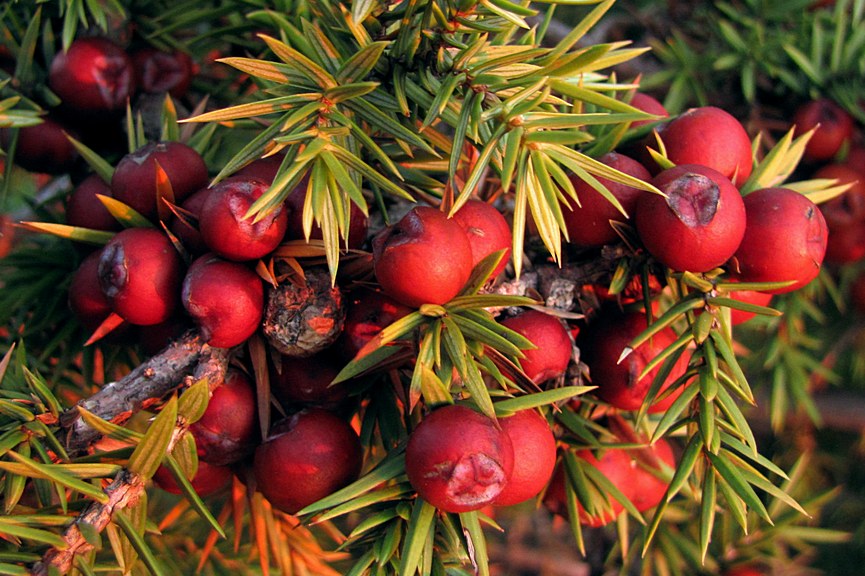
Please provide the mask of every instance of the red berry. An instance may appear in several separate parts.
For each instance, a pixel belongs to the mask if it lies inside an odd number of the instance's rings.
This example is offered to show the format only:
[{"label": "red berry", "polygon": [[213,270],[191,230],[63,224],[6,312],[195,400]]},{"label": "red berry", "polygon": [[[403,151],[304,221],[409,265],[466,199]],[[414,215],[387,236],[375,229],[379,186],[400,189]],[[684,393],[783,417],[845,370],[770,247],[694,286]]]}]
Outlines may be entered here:
[{"label": "red berry", "polygon": [[514,453],[510,437],[496,426],[493,420],[465,406],[447,405],[434,411],[424,418],[410,436],[405,455],[406,469],[409,481],[420,497],[438,509],[448,512],[463,512],[479,509],[493,502],[509,481],[514,465]]},{"label": "red berry", "polygon": [[125,109],[127,101],[134,91],[134,72],[131,60],[124,50],[108,39],[97,37],[88,37],[74,40],[67,50],[58,52],[51,64],[48,77],[49,88],[62,100],[64,106],[77,112],[93,115],[103,113],[121,112]]},{"label": "red berry", "polygon": [[256,273],[242,264],[225,260],[211,253],[198,257],[190,266],[182,284],[182,304],[199,327],[204,338],[212,346],[220,348],[231,348],[242,343],[255,333],[262,319],[264,303],[264,290],[262,281]]},{"label": "red berry", "polygon": [[244,373],[236,369],[229,369],[222,384],[215,388],[203,416],[188,428],[195,438],[200,460],[215,465],[227,465],[235,463],[252,453],[258,440],[257,396],[254,384]]},{"label": "red berry", "polygon": [[505,319],[500,323],[525,337],[535,345],[534,349],[523,350],[524,357],[519,360],[523,372],[535,383],[539,383],[552,379],[557,378],[565,373],[572,356],[572,344],[568,333],[561,320],[554,316],[532,309],[524,311],[516,316]]},{"label": "red berry", "polygon": [[809,161],[828,161],[836,155],[844,143],[852,138],[854,127],[854,122],[852,116],[832,100],[824,98],[802,104],[794,114],[793,121],[798,136],[814,128],[817,128],[806,146],[804,155]]},{"label": "red berry", "polygon": [[495,207],[488,203],[480,200],[470,199],[453,215],[453,219],[457,221],[466,233],[472,252],[472,268],[476,267],[481,260],[494,252],[501,250],[506,250],[498,265],[490,275],[491,280],[496,278],[505,268],[510,258],[512,239],[511,229],[503,215]]},{"label": "red berry", "polygon": [[[70,130],[50,118],[43,118],[42,123],[32,126],[19,128],[14,157],[14,163],[24,169],[32,172],[52,174],[59,174],[67,172],[74,166],[79,157],[78,152],[67,136]],[[0,142],[7,151],[12,139],[12,132],[5,128],[0,131]]]},{"label": "red berry", "polygon": [[502,430],[510,437],[514,453],[514,461],[513,470],[505,487],[492,503],[497,506],[510,506],[527,500],[539,494],[547,484],[552,476],[556,460],[556,440],[546,420],[536,410],[522,410],[511,416],[499,419]]},{"label": "red berry", "polygon": [[[644,112],[665,118],[669,117],[669,113],[662,103],[653,97],[645,93],[639,92],[635,92],[632,97],[629,103],[632,106]],[[635,128],[654,122],[658,120],[641,120],[632,123],[630,127]]]},{"label": "red berry", "polygon": [[362,288],[353,291],[347,303],[345,320],[343,330],[337,342],[344,358],[353,359],[367,343],[389,325],[410,313],[412,309],[400,303],[379,291]]},{"label": "red berry", "polygon": [[70,308],[84,327],[91,331],[98,327],[112,311],[110,300],[103,292],[100,285],[98,268],[102,250],[90,253],[81,263],[73,274],[70,282],[68,299]]},{"label": "red berry", "polygon": [[358,436],[349,424],[334,414],[320,409],[308,409],[293,415],[275,426],[267,440],[255,450],[254,471],[258,488],[274,507],[287,513],[292,514],[354,481],[359,475],[362,462],[362,451]]},{"label": "red berry", "polygon": [[[676,340],[676,334],[669,328],[665,328],[634,350],[620,362],[621,355],[632,340],[647,328],[645,314],[641,312],[622,313],[612,307],[604,310],[580,333],[577,342],[581,360],[588,365],[592,385],[597,386],[593,393],[599,398],[620,410],[639,410],[660,367],[653,368],[644,378],[639,378],[640,373],[657,355]],[[659,395],[678,378],[684,374],[687,364],[687,358],[684,354],[675,365],[661,389]],[[649,408],[649,412],[659,412],[667,409],[681,392],[679,388],[665,398],[656,402]]]},{"label": "red berry", "polygon": [[387,228],[373,240],[373,257],[375,274],[384,292],[406,305],[416,307],[426,303],[444,304],[456,296],[470,277],[472,268],[471,246],[461,226],[454,219],[448,219],[444,213],[432,207],[420,206],[413,209],[397,223]]},{"label": "red berry", "polygon": [[170,183],[175,202],[180,203],[187,197],[208,184],[208,172],[203,158],[192,148],[179,142],[168,141],[147,144],[122,158],[115,169],[111,183],[111,187],[115,198],[133,208],[147,218],[154,218],[157,214],[157,163],[166,174]]},{"label": "red berry", "polygon": [[832,263],[841,264],[859,261],[865,257],[865,176],[854,167],[843,164],[829,164],[816,171],[813,178],[824,178],[837,180],[838,185],[850,183],[851,187],[845,192],[819,206],[828,226],[828,236],[825,260]]},{"label": "red berry", "polygon": [[826,250],[828,233],[826,222],[821,212],[811,200],[796,191],[784,188],[767,188],[753,192],[745,197],[747,225],[744,237],[735,255],[738,264],[740,281],[749,282],[772,282],[795,281],[792,285],[771,291],[775,293],[789,292],[804,286],[818,275]]},{"label": "red berry", "polygon": [[686,164],[663,171],[654,178],[652,183],[668,196],[645,194],[639,197],[634,214],[637,231],[647,250],[663,264],[677,271],[705,272],[722,265],[734,254],[745,232],[746,217],[743,201],[739,192],[726,177],[714,170],[700,165]]},{"label": "red berry", "polygon": [[[234,475],[228,466],[213,465],[203,461],[199,461],[197,471],[191,483],[196,493],[200,496],[207,496],[215,493],[227,486]],[[152,479],[158,487],[172,494],[181,494],[181,489],[168,468],[164,466],[160,466]]]},{"label": "red berry", "polygon": [[[751,290],[733,290],[727,295],[731,298],[742,302],[764,306],[768,306],[772,298],[772,294],[764,292],[760,292]],[[731,308],[731,325],[738,325],[748,321],[754,317],[756,313],[739,310]]]},{"label": "red berry", "polygon": [[750,139],[741,123],[734,117],[720,108],[708,106],[691,109],[676,117],[662,128],[661,135],[668,158],[676,165],[689,164],[697,164],[711,168],[732,181],[735,186],[739,186],[745,182],[752,172],[753,164]]},{"label": "red berry", "polygon": [[275,365],[270,372],[271,389],[275,397],[286,405],[314,406],[332,410],[339,408],[348,397],[350,390],[345,383],[330,385],[344,365],[330,348],[323,352],[307,357],[294,357],[280,354],[275,360]]},{"label": "red berry", "polygon": [[97,230],[112,231],[119,230],[123,227],[111,214],[102,202],[97,198],[97,194],[109,197],[113,196],[110,186],[97,174],[92,174],[86,178],[71,192],[66,201],[66,221],[68,225]]},{"label": "red berry", "polygon": [[214,186],[202,205],[199,220],[199,230],[203,239],[212,251],[230,260],[241,261],[257,259],[273,251],[283,239],[287,226],[287,211],[280,205],[268,213],[247,217],[247,213],[254,202],[267,191],[268,185],[260,180],[237,178],[230,178]]},{"label": "red berry", "polygon": [[142,91],[146,93],[159,93],[168,92],[176,98],[181,98],[187,91],[191,83],[194,72],[194,63],[188,54],[178,51],[170,53],[157,50],[153,48],[146,48],[136,51],[132,56],[137,86]]},{"label": "red berry", "polygon": [[183,269],[183,262],[167,235],[153,228],[129,228],[117,233],[102,250],[98,268],[100,283],[115,312],[132,324],[143,325],[157,324],[168,319],[178,306]]},{"label": "red berry", "polygon": [[[576,190],[580,204],[570,208],[563,206],[562,210],[570,243],[582,247],[598,247],[615,242],[619,237],[610,223],[611,220],[625,221],[625,216],[587,182],[572,174],[570,178]],[[628,175],[647,181],[651,179],[649,171],[640,163],[625,155],[612,152],[600,157],[599,161]],[[600,177],[597,179],[607,187],[620,203],[629,217],[633,215],[638,198],[644,191]]]}]

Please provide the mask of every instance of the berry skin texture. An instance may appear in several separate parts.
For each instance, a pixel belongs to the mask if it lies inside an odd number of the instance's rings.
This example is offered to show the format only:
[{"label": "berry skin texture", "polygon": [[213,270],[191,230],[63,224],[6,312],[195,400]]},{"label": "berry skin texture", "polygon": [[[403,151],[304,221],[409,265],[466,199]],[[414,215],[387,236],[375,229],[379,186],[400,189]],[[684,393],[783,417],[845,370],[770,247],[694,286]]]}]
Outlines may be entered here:
[{"label": "berry skin texture", "polygon": [[[638,379],[645,366],[676,339],[676,335],[670,328],[665,328],[630,353],[626,358],[619,362],[622,353],[634,338],[647,328],[645,316],[642,312],[621,313],[613,308],[607,308],[587,327],[580,332],[576,343],[581,353],[581,360],[588,365],[592,384],[598,387],[591,392],[602,400],[621,410],[639,410],[660,367],[655,368],[642,378]],[[687,358],[684,354],[673,368],[658,396],[662,395],[665,389],[686,371]],[[665,411],[681,392],[680,388],[648,408],[650,413]]]},{"label": "berry skin texture", "polygon": [[731,181],[715,170],[700,165],[686,164],[663,171],[652,180],[653,184],[666,194],[667,198],[652,193],[642,195],[638,198],[634,217],[638,234],[647,250],[660,262],[676,271],[706,272],[724,264],[736,251],[745,233],[746,214],[742,197]]},{"label": "berry skin texture", "polygon": [[448,405],[431,412],[410,435],[405,455],[406,469],[409,481],[420,497],[440,510],[456,513],[477,510],[493,502],[507,485],[514,466],[514,451],[510,437],[497,427],[493,420],[465,406]]},{"label": "berry skin texture", "polygon": [[[66,135],[67,130],[64,126],[50,118],[43,118],[42,123],[32,126],[19,128],[14,158],[15,164],[31,172],[54,174],[62,174],[72,169],[79,158],[79,154]],[[7,152],[11,143],[11,135],[9,130],[4,128],[0,132],[0,143]]]},{"label": "berry skin texture", "polygon": [[[568,241],[574,245],[587,248],[598,247],[616,242],[619,238],[609,220],[623,221],[627,218],[588,183],[572,173],[570,179],[574,186],[580,202],[580,206],[574,205],[571,210],[563,205],[562,211],[568,234]],[[599,161],[617,170],[645,181],[651,180],[651,174],[642,164],[627,156],[614,152],[602,156]],[[600,177],[598,180],[607,187],[620,203],[629,217],[633,215],[638,197],[647,192]]]},{"label": "berry skin texture", "polygon": [[66,201],[66,221],[68,225],[97,230],[110,231],[120,230],[122,226],[111,214],[102,202],[97,198],[97,194],[109,197],[113,196],[110,186],[106,183],[96,174],[91,174],[86,178],[71,192]]},{"label": "berry skin texture", "polygon": [[167,235],[153,228],[128,228],[116,234],[103,248],[98,267],[99,280],[103,292],[111,303],[113,311],[132,324],[149,325],[161,323],[170,317],[179,304],[180,287],[183,276],[183,262]]},{"label": "berry skin texture", "polygon": [[200,419],[191,425],[189,429],[195,438],[199,459],[210,464],[223,466],[235,463],[252,453],[258,440],[257,398],[254,385],[247,375],[236,369],[229,369],[222,384],[214,389],[205,412]]},{"label": "berry skin texture", "polygon": [[729,113],[717,107],[707,106],[690,109],[672,120],[662,128],[661,133],[668,159],[677,165],[696,164],[712,168],[732,181],[735,186],[741,186],[749,177],[753,168],[753,160],[751,150],[751,143],[747,133],[739,121]]},{"label": "berry skin texture", "polygon": [[379,291],[363,288],[352,291],[347,301],[346,316],[342,332],[336,344],[342,355],[347,360],[353,359],[365,345],[390,324],[411,313],[412,309],[400,303]]},{"label": "berry skin texture", "polygon": [[68,301],[70,308],[84,327],[91,331],[97,328],[107,317],[112,312],[111,303],[102,291],[99,280],[98,269],[101,251],[97,251],[90,254],[83,260],[71,277],[68,295]]},{"label": "berry skin texture", "polygon": [[836,155],[844,143],[852,138],[854,130],[854,121],[851,115],[833,101],[829,99],[821,98],[801,105],[794,113],[793,120],[798,135],[817,128],[805,148],[804,157],[813,162],[818,162],[830,160]]},{"label": "berry skin texture", "polygon": [[[199,460],[197,472],[191,481],[192,486],[198,495],[202,497],[212,495],[228,485],[233,477],[232,471],[229,467],[213,465]],[[153,477],[154,484],[167,492],[179,495],[181,491],[180,487],[167,467],[160,465]]]},{"label": "berry skin texture", "polygon": [[517,504],[535,497],[547,485],[554,471],[556,460],[556,440],[546,420],[536,410],[522,410],[511,416],[499,419],[499,423],[503,431],[510,437],[514,452],[514,463],[513,470],[505,487],[493,502],[494,506],[508,506]]},{"label": "berry skin texture", "polygon": [[[273,251],[284,238],[287,226],[287,212],[281,205],[268,213],[244,218],[252,204],[267,191],[268,185],[261,180],[237,178],[229,178],[212,187],[211,192],[202,205],[199,218],[199,230],[204,241],[212,251],[227,259],[237,261],[255,260]],[[256,217],[261,217],[256,223]]]},{"label": "berry skin texture", "polygon": [[157,214],[157,162],[165,173],[170,183],[175,203],[179,203],[193,193],[207,185],[208,175],[206,164],[200,155],[192,148],[179,142],[170,141],[166,142],[149,143],[122,158],[115,169],[111,182],[114,198],[130,206],[147,218],[154,218]]},{"label": "berry skin texture", "polygon": [[397,223],[387,228],[373,239],[373,259],[375,274],[384,292],[405,305],[417,308],[424,304],[444,304],[456,296],[470,277],[472,268],[472,257],[471,246],[460,224],[433,207],[419,206],[414,208]]},{"label": "berry skin texture", "polygon": [[229,348],[239,345],[255,333],[261,323],[264,305],[264,290],[262,281],[256,273],[242,264],[225,260],[209,252],[196,259],[190,266],[182,283],[181,299],[184,307],[198,326],[206,342],[216,348]]},{"label": "berry skin texture", "polygon": [[850,164],[829,164],[822,167],[814,173],[814,179],[825,178],[837,180],[839,184],[851,184],[850,188],[841,195],[831,199],[819,206],[826,221],[829,232],[825,257],[825,261],[836,264],[843,264],[860,261],[865,257],[865,176]]},{"label": "berry skin texture", "polygon": [[354,481],[359,475],[362,463],[362,451],[358,436],[348,423],[330,412],[319,409],[309,409],[294,414],[274,427],[268,439],[256,449],[253,466],[257,487],[273,506],[287,513],[292,514]]},{"label": "berry skin texture", "polygon": [[795,281],[792,285],[767,292],[784,293],[796,290],[806,285],[818,275],[826,251],[828,236],[827,224],[821,212],[811,200],[796,191],[784,188],[767,188],[755,191],[745,197],[747,224],[745,235],[735,255],[738,265],[738,278],[744,282],[772,282]]},{"label": "berry skin texture", "polygon": [[537,348],[523,350],[524,357],[519,360],[521,367],[526,375],[534,382],[538,384],[551,379],[557,378],[565,373],[572,356],[572,344],[566,329],[558,318],[540,311],[528,309],[517,315],[503,320],[501,324],[523,336],[533,343]]},{"label": "berry skin texture", "polygon": [[191,83],[194,72],[195,66],[191,58],[188,54],[179,51],[171,53],[160,51],[153,48],[145,48],[135,52],[132,57],[138,89],[146,93],[156,94],[167,92],[176,98],[181,98],[187,91]]},{"label": "berry skin texture", "polygon": [[490,275],[491,280],[496,278],[505,268],[510,258],[512,241],[512,232],[505,218],[495,207],[488,203],[480,200],[470,199],[453,215],[453,219],[457,221],[466,233],[472,252],[472,268],[476,267],[481,260],[492,253],[502,250],[506,251],[499,263]]},{"label": "berry skin texture", "polygon": [[135,87],[133,63],[124,50],[108,39],[97,37],[75,39],[66,51],[59,51],[50,65],[48,80],[49,87],[62,101],[64,107],[77,112],[91,115],[122,112]]},{"label": "berry skin texture", "polygon": [[274,360],[275,365],[270,372],[271,389],[275,397],[286,406],[298,405],[318,407],[334,411],[338,410],[347,400],[350,390],[346,383],[331,384],[345,364],[339,360],[333,348],[308,357],[294,357],[280,354]]},{"label": "berry skin texture", "polygon": [[[655,98],[647,94],[640,92],[635,92],[630,100],[629,104],[639,110],[664,118],[669,117],[669,113],[662,103]],[[632,123],[630,128],[636,128],[659,121],[657,120],[641,120]]]}]

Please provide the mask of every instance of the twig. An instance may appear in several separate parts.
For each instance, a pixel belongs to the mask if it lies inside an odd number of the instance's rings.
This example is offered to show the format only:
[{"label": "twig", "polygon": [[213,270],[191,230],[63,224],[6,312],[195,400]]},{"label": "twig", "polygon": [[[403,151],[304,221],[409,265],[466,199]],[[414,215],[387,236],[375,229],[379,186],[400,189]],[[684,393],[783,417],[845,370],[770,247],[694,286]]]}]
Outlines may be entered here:
[{"label": "twig", "polygon": [[[62,425],[69,429],[67,444],[70,454],[81,453],[99,438],[99,433],[82,420],[78,411],[79,406],[104,419],[120,424],[136,412],[158,402],[174,390],[206,376],[212,382],[221,382],[227,366],[228,351],[211,347],[203,343],[200,335],[192,330],[174,341],[161,352],[136,368],[120,380],[109,384],[65,413],[61,419]],[[193,376],[188,375],[194,370]]]}]

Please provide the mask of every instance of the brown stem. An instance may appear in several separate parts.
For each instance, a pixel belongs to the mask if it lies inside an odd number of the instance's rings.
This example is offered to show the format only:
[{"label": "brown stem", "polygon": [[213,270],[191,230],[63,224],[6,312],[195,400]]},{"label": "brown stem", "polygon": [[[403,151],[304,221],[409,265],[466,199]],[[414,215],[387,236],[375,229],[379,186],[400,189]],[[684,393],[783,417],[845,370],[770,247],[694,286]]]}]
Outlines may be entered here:
[{"label": "brown stem", "polygon": [[85,511],[80,514],[64,533],[63,538],[67,545],[64,549],[52,548],[43,557],[41,561],[35,564],[30,573],[35,576],[48,576],[49,572],[65,574],[71,570],[75,556],[89,552],[95,547],[88,541],[81,527],[88,526],[88,532],[101,532],[110,522],[115,512],[122,509],[135,506],[144,490],[145,484],[141,477],[127,470],[122,470],[105,490],[109,498],[108,502],[104,504],[94,502]]},{"label": "brown stem", "polygon": [[227,366],[228,351],[211,347],[202,342],[200,334],[191,330],[173,342],[161,352],[136,368],[120,380],[109,384],[65,413],[61,419],[62,425],[69,429],[67,444],[70,454],[80,454],[99,438],[99,433],[84,422],[78,411],[79,406],[103,419],[118,423],[124,422],[134,413],[159,401],[172,391],[195,380],[206,377],[213,383],[221,382]]}]

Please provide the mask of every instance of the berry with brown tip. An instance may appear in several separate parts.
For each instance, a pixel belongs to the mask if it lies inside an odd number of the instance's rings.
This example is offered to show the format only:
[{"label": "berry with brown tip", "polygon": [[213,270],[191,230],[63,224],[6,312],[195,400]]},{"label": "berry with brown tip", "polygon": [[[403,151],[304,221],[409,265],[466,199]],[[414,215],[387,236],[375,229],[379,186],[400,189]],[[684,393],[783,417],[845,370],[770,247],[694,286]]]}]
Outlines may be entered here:
[{"label": "berry with brown tip", "polygon": [[454,220],[435,208],[424,206],[414,208],[398,222],[386,229],[373,240],[373,260],[376,277],[384,292],[407,306],[418,307],[424,304],[444,304],[456,296],[470,277],[472,268],[472,257],[471,246],[462,227]]},{"label": "berry with brown tip", "polygon": [[180,287],[183,276],[183,262],[174,246],[165,234],[153,228],[130,228],[120,231],[106,244],[101,253],[98,269],[100,284],[103,292],[111,303],[112,309],[131,324],[144,325],[158,324],[168,319],[178,307],[180,296]]},{"label": "berry with brown tip", "polygon": [[51,89],[61,100],[64,107],[75,112],[91,115],[122,112],[135,88],[134,68],[131,59],[121,47],[106,38],[96,37],[87,37],[74,40],[66,51],[59,51],[51,63],[48,76],[48,84]]},{"label": "berry with brown tip", "polygon": [[738,190],[723,174],[701,165],[687,164],[662,171],[651,182],[666,195],[646,194],[639,196],[635,211],[635,223],[638,234],[647,250],[659,261],[675,271],[706,272],[724,264],[736,251],[745,233],[746,216],[743,200]]},{"label": "berry with brown tip", "polygon": [[458,405],[447,405],[431,412],[410,435],[405,455],[406,470],[409,481],[420,497],[438,509],[448,512],[465,512],[479,509],[494,502],[507,485],[514,466],[514,453],[510,437],[500,429],[493,420],[467,407]]}]

